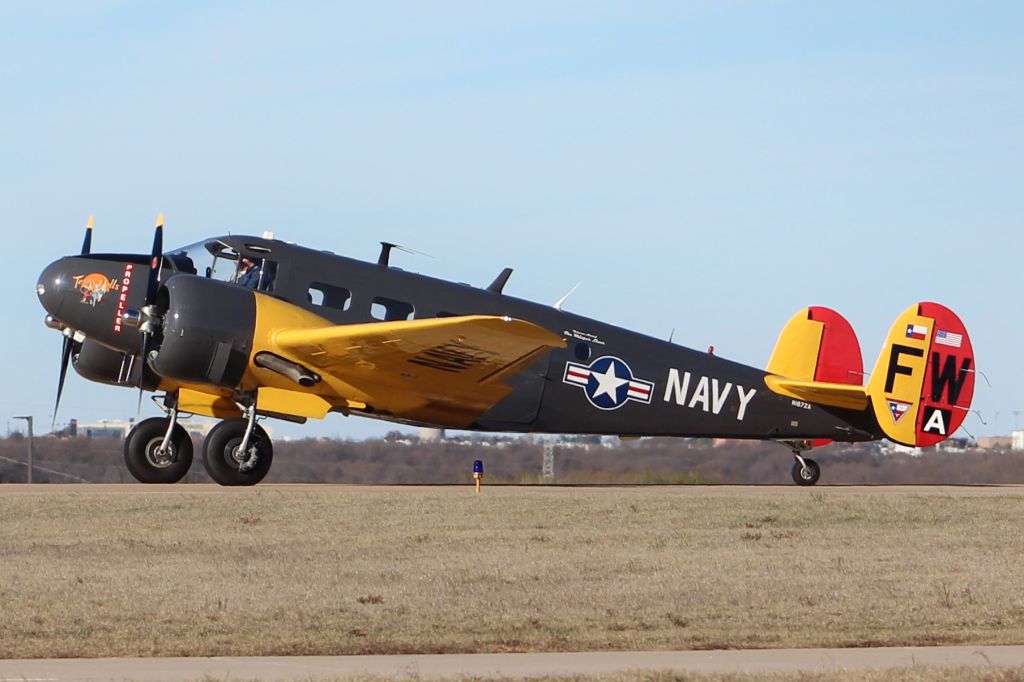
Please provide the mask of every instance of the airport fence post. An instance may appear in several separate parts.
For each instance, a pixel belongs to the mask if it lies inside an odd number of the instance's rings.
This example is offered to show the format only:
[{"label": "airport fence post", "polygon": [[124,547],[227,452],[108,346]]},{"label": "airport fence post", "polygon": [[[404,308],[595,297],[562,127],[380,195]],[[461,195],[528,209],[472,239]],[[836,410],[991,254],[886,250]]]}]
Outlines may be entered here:
[{"label": "airport fence post", "polygon": [[34,438],[33,429],[33,416],[18,416],[14,419],[21,419],[27,421],[28,449],[28,460],[27,464],[28,468],[27,475],[27,484],[33,484],[33,442]]},{"label": "airport fence post", "polygon": [[549,440],[545,440],[543,447],[542,480],[546,483],[553,483],[555,475],[554,467],[555,455],[554,457],[555,443]]}]

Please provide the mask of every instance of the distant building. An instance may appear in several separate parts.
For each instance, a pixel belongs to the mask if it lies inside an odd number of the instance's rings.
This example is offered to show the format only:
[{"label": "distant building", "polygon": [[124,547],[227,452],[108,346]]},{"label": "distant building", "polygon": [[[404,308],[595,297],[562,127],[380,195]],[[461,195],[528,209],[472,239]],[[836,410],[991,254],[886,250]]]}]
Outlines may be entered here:
[{"label": "distant building", "polygon": [[433,442],[445,440],[446,436],[444,428],[439,429],[428,427],[421,427],[419,430],[419,440],[422,442]]},{"label": "distant building", "polygon": [[925,448],[904,445],[897,443],[886,441],[887,444],[883,451],[887,454],[906,454],[915,457],[919,457],[923,455],[925,451]]},{"label": "distant building", "polygon": [[975,446],[969,438],[953,437],[941,442],[935,446],[936,451],[951,453],[963,453]]},{"label": "distant building", "polygon": [[127,421],[109,420],[102,420],[92,423],[77,423],[77,427],[74,432],[76,437],[87,438],[112,438],[123,439],[134,426],[134,418]]},{"label": "distant building", "polygon": [[980,449],[1009,449],[1012,445],[1012,437],[1008,436],[989,436],[987,437],[982,437],[977,440]]},{"label": "distant building", "polygon": [[1017,451],[1024,450],[1024,431],[1019,430],[1012,432],[1011,437],[1011,449]]},{"label": "distant building", "polygon": [[[61,432],[72,437],[89,438],[109,438],[124,439],[135,425],[134,417],[127,420],[102,420],[92,423],[82,423],[72,419],[69,428]],[[216,421],[200,420],[182,420],[178,423],[184,427],[189,434],[194,437],[205,437],[217,423]]]}]

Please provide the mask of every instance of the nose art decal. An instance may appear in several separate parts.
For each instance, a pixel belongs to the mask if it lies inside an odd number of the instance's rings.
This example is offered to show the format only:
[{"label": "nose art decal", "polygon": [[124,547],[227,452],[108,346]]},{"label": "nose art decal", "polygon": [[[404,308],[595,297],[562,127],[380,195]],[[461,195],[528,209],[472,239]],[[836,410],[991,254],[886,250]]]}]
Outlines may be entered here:
[{"label": "nose art decal", "polygon": [[117,279],[111,279],[100,273],[93,273],[86,275],[76,275],[73,279],[75,284],[75,288],[82,294],[81,303],[95,306],[102,302],[103,298],[110,292],[119,290],[120,287]]}]

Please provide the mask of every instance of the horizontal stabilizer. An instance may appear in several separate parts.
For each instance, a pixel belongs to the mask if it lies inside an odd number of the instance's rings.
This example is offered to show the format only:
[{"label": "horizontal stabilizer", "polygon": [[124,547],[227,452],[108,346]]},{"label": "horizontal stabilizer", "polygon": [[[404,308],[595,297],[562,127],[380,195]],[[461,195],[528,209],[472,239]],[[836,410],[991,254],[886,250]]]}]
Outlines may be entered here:
[{"label": "horizontal stabilizer", "polygon": [[780,376],[769,375],[765,379],[766,385],[776,393],[812,403],[845,409],[858,410],[864,410],[869,404],[868,396],[865,388],[861,386],[846,384],[788,379]]}]

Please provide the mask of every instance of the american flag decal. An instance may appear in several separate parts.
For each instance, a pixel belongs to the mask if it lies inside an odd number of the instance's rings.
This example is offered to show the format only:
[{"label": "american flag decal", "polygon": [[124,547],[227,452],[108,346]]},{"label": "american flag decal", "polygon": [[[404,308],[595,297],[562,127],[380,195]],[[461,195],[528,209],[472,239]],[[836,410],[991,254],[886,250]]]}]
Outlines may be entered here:
[{"label": "american flag decal", "polygon": [[963,335],[954,333],[943,330],[937,330],[935,336],[935,343],[956,348],[960,348],[963,341]]}]

